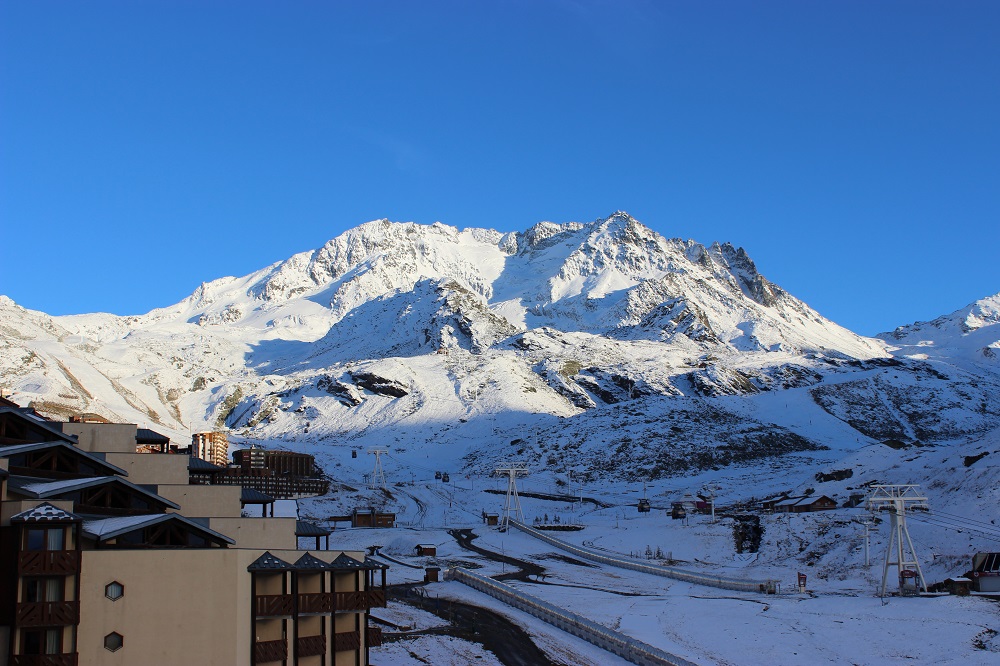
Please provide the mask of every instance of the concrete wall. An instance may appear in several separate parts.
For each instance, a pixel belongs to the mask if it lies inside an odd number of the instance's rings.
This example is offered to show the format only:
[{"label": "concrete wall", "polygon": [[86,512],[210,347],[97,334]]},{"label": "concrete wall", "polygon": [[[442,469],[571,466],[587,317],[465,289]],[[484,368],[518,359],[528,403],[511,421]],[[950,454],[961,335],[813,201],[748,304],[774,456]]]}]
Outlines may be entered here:
[{"label": "concrete wall", "polygon": [[[297,545],[297,539],[295,535],[296,518],[245,518],[211,517],[209,523],[209,528],[236,540],[235,548],[270,549],[295,549]],[[298,559],[304,553],[298,552],[290,563]],[[185,516],[197,515],[184,511]]]},{"label": "concrete wall", "polygon": [[[81,587],[81,621],[78,634],[79,665],[124,666],[135,664],[250,664],[250,578],[245,567],[255,559],[252,552],[227,549],[181,550],[96,550],[83,552],[83,583]],[[124,637],[124,647],[113,653],[104,648],[104,636],[115,631]],[[124,584],[124,596],[114,602],[105,597],[105,586],[114,580]]]},{"label": "concrete wall", "polygon": [[172,454],[140,454],[133,451],[128,453],[114,452],[107,452],[104,458],[107,462],[123,469],[128,473],[128,480],[133,483],[140,484],[188,484],[189,480],[188,465],[190,457],[186,455]]},{"label": "concrete wall", "polygon": [[[159,495],[182,506],[179,512],[186,517],[220,517],[239,518],[241,514],[241,507],[240,500],[242,488],[238,486],[191,485],[186,483],[182,485],[158,484],[156,491]],[[151,457],[174,457],[172,456],[157,456],[155,454]]]},{"label": "concrete wall", "polygon": [[105,452],[136,453],[136,441],[137,425],[133,424],[74,423],[60,423],[63,434],[79,436],[77,446],[81,449],[88,452]]},{"label": "concrete wall", "polygon": [[[129,550],[102,550],[84,551],[81,591],[81,620],[78,633],[79,666],[128,666],[139,664],[243,665],[251,662],[252,626],[250,576],[246,568],[263,553],[263,550],[221,549]],[[116,631],[124,637],[124,647],[115,653],[104,649],[104,636]],[[124,584],[124,596],[115,602],[105,598],[105,586],[114,581]],[[273,555],[293,564],[305,551],[271,549]],[[354,614],[337,616],[337,631],[354,630]],[[274,626],[276,636],[260,636],[261,641],[280,637],[281,622],[258,623],[258,632]],[[320,560],[331,561],[342,551],[309,551]],[[348,653],[342,653],[343,663],[355,663]],[[281,590],[258,589],[258,593],[277,593]],[[364,556],[357,552],[349,554],[361,560]]]}]

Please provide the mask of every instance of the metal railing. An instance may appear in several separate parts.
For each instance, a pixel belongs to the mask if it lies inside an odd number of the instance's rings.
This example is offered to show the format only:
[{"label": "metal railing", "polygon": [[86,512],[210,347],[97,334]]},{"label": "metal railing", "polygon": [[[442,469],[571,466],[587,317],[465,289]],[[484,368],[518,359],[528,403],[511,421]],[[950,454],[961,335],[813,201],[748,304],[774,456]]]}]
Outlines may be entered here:
[{"label": "metal railing", "polygon": [[570,544],[514,520],[510,520],[509,525],[565,551],[570,552],[582,558],[603,564],[675,579],[695,584],[746,592],[756,592],[766,594],[776,594],[778,590],[778,582],[774,580],[751,580],[712,575],[680,569],[668,566],[653,566],[632,560],[605,555],[583,547]]},{"label": "metal railing", "polygon": [[513,607],[528,613],[558,628],[640,666],[695,666],[694,663],[654,647],[562,608],[521,592],[507,585],[460,568],[453,568],[448,571],[448,578],[462,583],[487,594]]}]

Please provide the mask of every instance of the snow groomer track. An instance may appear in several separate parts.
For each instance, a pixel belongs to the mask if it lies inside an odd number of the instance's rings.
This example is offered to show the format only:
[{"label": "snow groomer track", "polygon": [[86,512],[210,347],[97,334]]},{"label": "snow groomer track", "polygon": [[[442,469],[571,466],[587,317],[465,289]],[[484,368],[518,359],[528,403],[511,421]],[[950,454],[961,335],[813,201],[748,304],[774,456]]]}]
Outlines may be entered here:
[{"label": "snow groomer track", "polygon": [[627,559],[610,556],[579,546],[573,545],[516,521],[510,520],[509,525],[550,544],[584,559],[607,565],[675,579],[690,583],[745,592],[754,592],[768,594],[776,594],[778,590],[778,582],[773,580],[759,581],[709,575],[666,566],[654,566]]},{"label": "snow groomer track", "polygon": [[534,616],[556,627],[640,666],[697,666],[691,662],[654,647],[562,608],[521,592],[507,585],[461,568],[453,568],[448,571],[448,578],[464,584],[493,597],[504,603]]}]

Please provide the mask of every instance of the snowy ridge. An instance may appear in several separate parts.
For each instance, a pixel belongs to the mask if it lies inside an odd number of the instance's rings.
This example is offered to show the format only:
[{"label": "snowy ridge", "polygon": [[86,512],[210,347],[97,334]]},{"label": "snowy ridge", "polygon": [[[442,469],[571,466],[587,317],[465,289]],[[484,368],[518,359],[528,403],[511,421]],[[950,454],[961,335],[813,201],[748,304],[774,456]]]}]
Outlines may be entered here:
[{"label": "snowy ridge", "polygon": [[973,364],[985,364],[994,368],[1000,367],[1000,293],[981,299],[961,309],[928,322],[918,322],[877,336],[895,347],[897,353],[918,359],[941,358],[960,358]]},{"label": "snowy ridge", "polygon": [[[556,471],[624,478],[655,478],[800,454],[813,461],[833,459],[849,440],[858,445],[887,440],[945,442],[992,433],[997,421],[996,364],[970,362],[970,348],[987,360],[996,346],[997,296],[934,322],[877,339],[863,338],[829,321],[764,276],[741,247],[664,238],[621,211],[588,224],[541,222],[521,233],[375,220],[344,233],[322,246],[249,274],[206,282],[182,302],[135,317],[100,314],[52,317],[0,298],[0,365],[5,393],[59,417],[86,411],[154,427],[182,442],[189,432],[228,426],[234,437],[322,449],[395,441],[405,448],[443,447],[455,464],[481,470],[514,453]],[[769,413],[761,406],[778,402],[799,407]]]}]

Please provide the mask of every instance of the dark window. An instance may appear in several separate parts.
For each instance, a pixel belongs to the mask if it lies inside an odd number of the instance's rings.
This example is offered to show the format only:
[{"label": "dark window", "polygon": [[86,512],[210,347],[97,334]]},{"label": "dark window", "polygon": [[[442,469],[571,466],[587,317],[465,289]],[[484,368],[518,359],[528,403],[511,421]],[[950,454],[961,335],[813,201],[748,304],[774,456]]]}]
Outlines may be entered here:
[{"label": "dark window", "polygon": [[26,602],[44,602],[63,601],[64,582],[64,578],[49,577],[51,578],[28,578],[24,580],[23,587],[23,600]]},{"label": "dark window", "polygon": [[64,544],[64,530],[61,526],[57,528],[27,528],[26,549],[29,551],[60,551],[65,549]]},{"label": "dark window", "polygon": [[113,632],[105,636],[104,641],[104,647],[108,650],[114,652],[122,648],[123,646],[123,636],[115,632]]},{"label": "dark window", "polygon": [[26,655],[62,654],[62,629],[32,629],[30,630],[22,630],[22,636],[20,653]]}]

